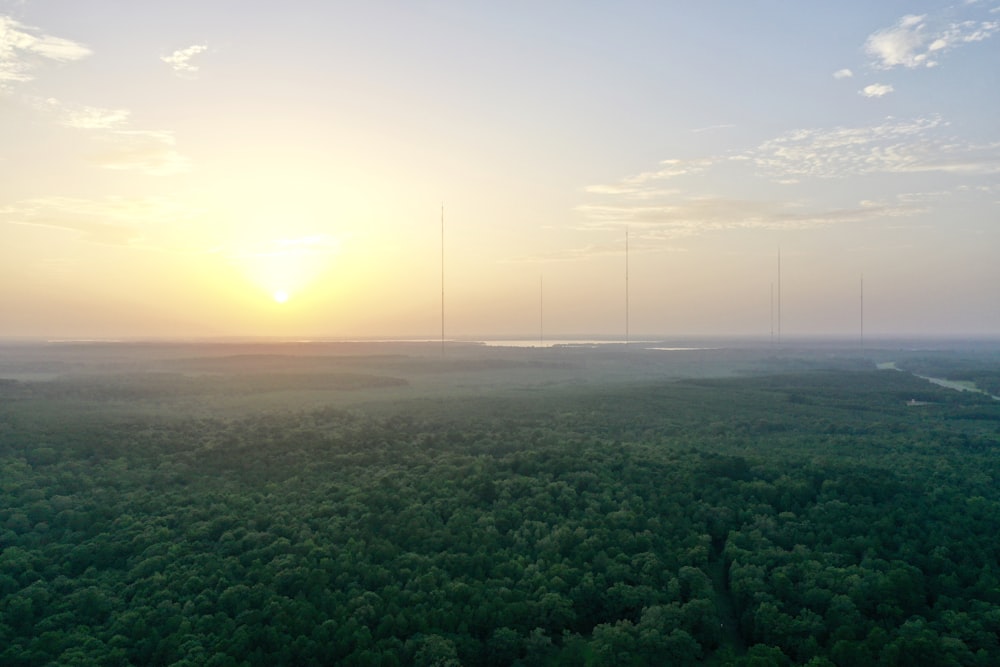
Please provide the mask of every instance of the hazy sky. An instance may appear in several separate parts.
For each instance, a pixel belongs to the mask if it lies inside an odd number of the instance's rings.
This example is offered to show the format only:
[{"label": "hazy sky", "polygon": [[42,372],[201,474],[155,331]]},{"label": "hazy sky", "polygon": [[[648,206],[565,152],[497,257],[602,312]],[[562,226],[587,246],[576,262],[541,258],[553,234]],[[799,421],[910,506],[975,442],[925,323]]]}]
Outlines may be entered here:
[{"label": "hazy sky", "polygon": [[268,335],[313,337],[440,335],[441,206],[444,202],[446,335],[538,334],[544,309],[545,334],[623,333],[625,325],[625,244],[628,231],[630,332],[640,334],[770,334],[780,248],[782,333],[857,335],[863,274],[866,334],[1000,334],[1000,1],[728,2],[352,2],[0,0],[0,337],[94,337]]}]

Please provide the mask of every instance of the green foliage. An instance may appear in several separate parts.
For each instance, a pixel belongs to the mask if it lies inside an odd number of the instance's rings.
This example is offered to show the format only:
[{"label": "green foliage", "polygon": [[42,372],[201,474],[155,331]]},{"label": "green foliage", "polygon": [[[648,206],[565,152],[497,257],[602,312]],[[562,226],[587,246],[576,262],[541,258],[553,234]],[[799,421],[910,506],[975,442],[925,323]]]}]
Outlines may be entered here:
[{"label": "green foliage", "polygon": [[[0,387],[18,397],[0,404],[0,664],[7,665],[581,665],[996,664],[1000,659],[1000,572],[995,541],[1000,531],[1000,407],[985,397],[937,389],[905,374],[861,370],[555,390],[518,397],[465,398],[452,406],[424,401],[360,410],[277,411],[238,419],[64,414],[17,382]],[[915,409],[904,403],[918,391],[934,400],[933,410]]]}]

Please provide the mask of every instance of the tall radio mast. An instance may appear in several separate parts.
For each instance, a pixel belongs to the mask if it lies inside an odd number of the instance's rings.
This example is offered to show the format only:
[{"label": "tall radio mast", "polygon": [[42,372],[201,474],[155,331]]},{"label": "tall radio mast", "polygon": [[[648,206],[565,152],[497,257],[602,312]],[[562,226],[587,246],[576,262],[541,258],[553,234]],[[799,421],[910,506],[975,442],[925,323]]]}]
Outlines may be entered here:
[{"label": "tall radio mast", "polygon": [[629,341],[629,232],[628,227],[626,227],[625,234],[625,344],[628,345]]},{"label": "tall radio mast", "polygon": [[781,311],[781,256],[780,245],[778,249],[777,278],[777,338],[779,345],[781,342],[781,326],[782,322]]},{"label": "tall radio mast", "polygon": [[544,295],[543,276],[540,275],[539,280],[539,343],[540,347],[544,346]]},{"label": "tall radio mast", "polygon": [[441,202],[441,354],[444,354],[444,202]]}]

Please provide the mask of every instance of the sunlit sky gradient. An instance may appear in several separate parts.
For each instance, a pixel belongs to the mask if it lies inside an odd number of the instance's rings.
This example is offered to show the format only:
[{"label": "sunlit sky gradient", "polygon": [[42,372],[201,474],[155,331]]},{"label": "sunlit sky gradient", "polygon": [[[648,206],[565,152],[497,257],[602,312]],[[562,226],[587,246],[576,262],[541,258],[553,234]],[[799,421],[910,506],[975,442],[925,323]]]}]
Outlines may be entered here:
[{"label": "sunlit sky gradient", "polygon": [[547,334],[622,334],[625,326],[625,236],[629,239],[629,324],[632,335],[769,335],[780,247],[782,331],[787,335],[857,335],[863,274],[865,335],[998,335],[1000,323],[1000,1],[941,2],[349,2],[0,0],[0,337],[296,336],[300,337],[437,336],[440,332],[440,217],[444,202],[446,335],[535,335],[543,325]]}]

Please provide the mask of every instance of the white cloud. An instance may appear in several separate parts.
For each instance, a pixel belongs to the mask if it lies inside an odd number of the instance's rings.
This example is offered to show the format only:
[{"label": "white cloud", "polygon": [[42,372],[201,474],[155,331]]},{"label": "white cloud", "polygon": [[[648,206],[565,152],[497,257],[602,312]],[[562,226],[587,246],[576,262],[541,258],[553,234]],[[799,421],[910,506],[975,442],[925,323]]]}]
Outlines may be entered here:
[{"label": "white cloud", "polygon": [[865,51],[871,57],[875,68],[889,70],[899,66],[909,68],[933,67],[938,65],[937,57],[962,45],[985,40],[1000,31],[1000,21],[988,21],[966,20],[955,22],[945,22],[927,15],[906,15],[891,27],[874,32],[866,40]]},{"label": "white cloud", "polygon": [[66,110],[62,116],[61,123],[66,126],[81,129],[109,129],[117,127],[125,123],[130,115],[130,111],[126,109],[109,109],[87,106],[80,107]]},{"label": "white cloud", "polygon": [[0,15],[0,89],[10,82],[23,82],[33,79],[32,71],[43,61],[67,62],[81,59],[92,53],[88,48],[74,41],[44,34],[37,29],[23,24],[10,17]]},{"label": "white cloud", "polygon": [[660,194],[672,192],[661,189],[658,184],[663,181],[682,176],[700,173],[712,166],[712,159],[705,158],[690,160],[668,159],[661,161],[658,169],[628,176],[613,184],[601,184],[586,186],[585,191],[594,194],[604,194],[625,195],[634,198],[644,199]]},{"label": "white cloud", "polygon": [[894,91],[892,84],[882,84],[876,83],[864,87],[859,93],[864,96],[870,98],[877,98],[882,97]]},{"label": "white cloud", "polygon": [[749,154],[761,172],[777,180],[802,177],[839,178],[877,173],[905,173],[926,172],[992,174],[1000,171],[1000,143],[976,144],[940,134],[947,125],[939,116],[906,120],[890,118],[878,125],[795,130],[763,143]]},{"label": "white cloud", "polygon": [[[877,125],[793,130],[766,141],[751,150],[721,158],[694,160],[664,160],[659,169],[623,178],[618,183],[588,186],[585,191],[604,200],[623,202],[619,204],[588,204],[582,209],[591,221],[600,219],[616,224],[628,221],[640,223],[645,216],[660,219],[671,215],[678,201],[684,201],[684,190],[662,188],[662,181],[687,173],[695,173],[716,168],[728,170],[751,170],[743,178],[763,177],[780,186],[794,187],[810,179],[840,179],[882,174],[932,173],[966,175],[990,175],[1000,173],[1000,142],[974,143],[944,134],[949,125],[939,115],[909,119],[888,118]],[[628,211],[628,220],[620,219],[621,211]]]},{"label": "white cloud", "polygon": [[836,79],[844,79],[853,77],[853,71],[847,68],[843,68],[834,72],[832,76]]},{"label": "white cloud", "polygon": [[587,192],[599,198],[575,208],[585,220],[582,230],[611,232],[627,225],[640,231],[648,239],[678,239],[705,233],[739,229],[780,230],[815,228],[834,224],[859,223],[916,215],[927,211],[940,197],[940,193],[906,193],[885,201],[863,201],[854,206],[811,204],[779,195],[779,200],[750,199],[721,196],[701,196],[673,188],[662,196],[636,197],[655,190],[649,186],[694,166],[699,170],[717,169],[732,177],[763,177],[798,192],[801,183],[810,179],[862,177],[878,173],[909,174],[928,172],[974,175],[1000,174],[1000,143],[974,144],[945,134],[949,124],[937,116],[910,119],[889,118],[878,124],[867,126],[799,129],[777,136],[744,153],[703,160],[667,160],[660,163],[660,169],[627,177],[615,184],[587,188]]},{"label": "white cloud", "polygon": [[150,225],[171,224],[190,217],[191,213],[163,198],[151,197],[142,198],[110,197],[99,199],[54,196],[23,200],[0,209],[0,221],[12,224],[61,230],[78,233],[86,241],[117,245],[133,243],[142,237],[142,229]]},{"label": "white cloud", "polygon": [[862,202],[851,208],[821,208],[810,210],[797,202],[736,199],[721,197],[688,197],[673,204],[661,206],[585,205],[576,208],[588,219],[587,229],[607,231],[619,230],[625,224],[661,239],[679,239],[704,233],[741,229],[774,230],[796,230],[817,228],[835,224],[856,223],[895,217],[909,216],[925,211],[922,206],[901,202],[893,204]]},{"label": "white cloud", "polygon": [[155,175],[162,175],[178,173],[189,170],[189,160],[176,151],[174,133],[162,130],[142,130],[128,128],[131,110],[65,104],[54,98],[39,98],[28,96],[27,101],[40,112],[50,115],[62,126],[86,131],[97,148],[89,157],[89,161],[99,167],[116,170],[133,170]]},{"label": "white cloud", "polygon": [[174,72],[179,75],[192,74],[196,73],[199,69],[198,65],[192,64],[191,60],[197,55],[206,51],[208,46],[201,44],[174,51],[170,56],[162,56],[161,60],[171,66]]},{"label": "white cloud", "polygon": [[176,151],[174,135],[168,131],[142,130],[116,130],[103,135],[102,140],[109,145],[108,149],[95,156],[96,163],[104,168],[118,170],[135,170],[154,175],[167,175],[187,171],[190,162]]},{"label": "white cloud", "polygon": [[896,25],[878,31],[870,35],[866,41],[865,51],[876,60],[876,65],[883,69],[890,69],[899,65],[912,68],[927,64],[927,55],[921,52],[929,38],[926,33],[925,15],[906,15],[899,20]]}]

